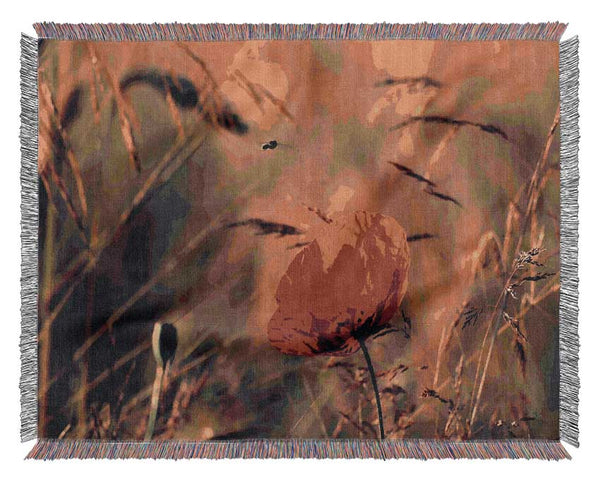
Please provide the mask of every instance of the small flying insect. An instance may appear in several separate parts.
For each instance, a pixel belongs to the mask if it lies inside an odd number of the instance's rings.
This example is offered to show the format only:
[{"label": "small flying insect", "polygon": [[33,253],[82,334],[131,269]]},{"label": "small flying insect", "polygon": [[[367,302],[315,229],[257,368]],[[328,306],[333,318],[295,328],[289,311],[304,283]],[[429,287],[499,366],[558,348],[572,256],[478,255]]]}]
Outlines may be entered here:
[{"label": "small flying insect", "polygon": [[268,142],[263,144],[262,146],[262,150],[273,150],[278,147],[278,143],[276,140],[272,140]]}]

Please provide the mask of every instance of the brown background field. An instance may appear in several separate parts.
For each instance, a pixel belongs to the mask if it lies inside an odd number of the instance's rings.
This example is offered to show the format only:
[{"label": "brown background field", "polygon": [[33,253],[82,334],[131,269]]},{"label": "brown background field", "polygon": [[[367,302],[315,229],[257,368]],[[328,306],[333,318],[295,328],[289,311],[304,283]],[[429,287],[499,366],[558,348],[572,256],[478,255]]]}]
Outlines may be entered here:
[{"label": "brown background field", "polygon": [[[149,349],[154,321],[174,322],[180,337],[175,361],[164,385],[155,434],[158,438],[321,437],[377,437],[377,418],[363,360],[359,355],[344,358],[284,356],[268,344],[266,326],[276,308],[274,292],[289,263],[329,214],[366,210],[394,217],[412,238],[408,291],[393,323],[399,330],[369,341],[382,395],[387,436],[459,438],[558,437],[558,150],[556,133],[558,45],[544,42],[297,42],[188,44],[44,43],[40,60],[40,430],[46,437],[142,438],[146,424],[155,363]],[[251,218],[296,227],[298,234],[269,233],[255,224],[225,228]],[[187,88],[192,83],[199,99],[192,108],[176,95]],[[278,148],[263,150],[262,144],[276,138]],[[522,250],[532,253],[514,264]],[[124,82],[142,71],[139,81]]]}]

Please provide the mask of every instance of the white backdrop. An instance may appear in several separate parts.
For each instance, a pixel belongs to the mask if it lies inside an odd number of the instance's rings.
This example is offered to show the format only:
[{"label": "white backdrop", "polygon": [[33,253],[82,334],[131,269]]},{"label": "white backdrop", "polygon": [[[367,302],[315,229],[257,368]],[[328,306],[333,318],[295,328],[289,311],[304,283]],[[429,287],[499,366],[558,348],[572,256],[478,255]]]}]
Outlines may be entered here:
[{"label": "white backdrop", "polygon": [[[221,480],[254,478],[258,480],[335,479],[403,480],[420,478],[428,480],[468,479],[505,480],[509,477],[520,479],[598,479],[600,423],[600,364],[598,343],[600,336],[599,308],[596,303],[600,286],[599,244],[600,240],[598,188],[600,173],[598,149],[600,98],[599,72],[600,26],[593,1],[515,0],[492,1],[424,0],[418,2],[404,1],[365,0],[361,1],[287,0],[163,1],[103,0],[99,2],[44,0],[29,0],[25,2],[6,1],[2,6],[0,83],[0,113],[2,148],[0,152],[0,357],[0,466],[6,479],[34,479],[48,481],[57,479],[116,480],[186,479]],[[31,24],[36,21],[79,22],[230,22],[234,23],[373,22],[539,22],[556,20],[570,23],[565,37],[580,36],[580,113],[581,139],[580,164],[581,173],[580,194],[580,333],[582,341],[580,372],[582,380],[580,411],[581,417],[581,449],[570,449],[574,460],[570,462],[516,461],[438,461],[296,460],[85,461],[24,462],[23,458],[34,443],[19,444],[19,337],[20,213],[18,119],[19,111],[19,32],[34,34]]]}]

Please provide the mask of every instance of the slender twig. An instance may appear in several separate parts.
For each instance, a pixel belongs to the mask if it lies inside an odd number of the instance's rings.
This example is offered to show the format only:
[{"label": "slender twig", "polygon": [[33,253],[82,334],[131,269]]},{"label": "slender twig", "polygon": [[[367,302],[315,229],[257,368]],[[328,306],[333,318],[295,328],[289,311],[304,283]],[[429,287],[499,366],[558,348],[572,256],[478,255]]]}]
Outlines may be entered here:
[{"label": "slender twig", "polygon": [[[87,409],[87,405],[89,389],[88,385],[89,379],[89,357],[87,354],[80,363],[80,391],[81,395],[78,405],[78,420],[77,427],[78,435],[82,437],[85,435],[88,414]],[[91,334],[92,327],[92,320],[94,309],[95,276],[91,275],[86,283],[86,296],[85,335],[88,336]]]},{"label": "slender twig", "polygon": [[384,426],[382,409],[380,397],[377,384],[376,376],[369,353],[364,340],[360,338],[358,341],[362,350],[367,365],[371,380],[377,407],[379,423],[380,433],[380,439],[383,440],[385,439],[385,431]]},{"label": "slender twig", "polygon": [[428,178],[433,175],[433,170],[436,165],[440,160],[449,143],[451,142],[460,130],[460,126],[454,125],[456,126],[451,127],[438,144],[434,152],[429,158],[427,162],[426,169],[424,173],[424,177]]},{"label": "slender twig", "polygon": [[[115,371],[121,368],[131,361],[151,348],[151,341],[145,341],[130,350],[117,359],[111,367],[106,369],[99,374],[92,380],[88,382],[87,391],[91,391],[109,378],[111,371]],[[240,273],[233,275],[223,276],[221,279],[211,284],[212,288],[211,292],[215,292],[215,290],[238,280]],[[196,320],[194,307],[171,323],[174,325],[184,324]],[[55,375],[48,384],[48,387],[52,386],[62,375],[69,371],[69,367],[67,364],[67,368]],[[80,400],[82,393],[81,388],[71,396],[69,403],[71,404]],[[170,320],[173,314],[171,312],[166,314],[163,318],[158,319],[157,322],[166,322]],[[181,374],[190,366],[194,366],[194,362],[186,364],[178,373]],[[203,301],[199,299],[199,304]]]},{"label": "slender twig", "polygon": [[[485,346],[494,326],[499,326],[499,322],[496,318],[500,304],[506,302],[506,291],[512,280],[512,279],[518,269],[515,265],[512,271],[508,277],[492,311],[492,315],[486,329],[479,353],[474,381],[474,388],[470,402],[470,409],[472,413],[476,411],[476,404],[478,396],[475,395],[477,383],[479,382],[479,377],[482,367]],[[493,334],[494,340],[497,335],[497,327],[496,327]],[[474,419],[473,415],[470,419]]]},{"label": "slender twig", "polygon": [[504,291],[502,295],[503,300],[502,303],[502,308],[497,312],[495,312],[496,318],[494,324],[493,333],[490,341],[486,359],[481,376],[481,378],[473,406],[469,422],[469,426],[473,426],[473,425],[481,398],[487,375],[488,369],[492,355],[494,346],[498,335],[498,330],[503,318],[503,314],[506,304],[508,294]]},{"label": "slender twig", "polygon": [[81,357],[91,346],[95,344],[102,335],[112,329],[114,324],[119,321],[126,312],[138,301],[142,298],[162,279],[173,272],[180,264],[182,260],[190,255],[197,249],[202,246],[207,237],[220,229],[220,226],[227,212],[232,209],[235,205],[245,199],[249,191],[254,187],[250,185],[246,190],[241,193],[233,202],[202,229],[178,252],[168,259],[164,261],[156,273],[143,285],[123,304],[112,313],[102,326],[79,347],[73,355],[73,360],[78,361]]},{"label": "slender twig", "polygon": [[[50,384],[50,326],[54,320],[48,320],[40,324],[42,328],[48,326],[48,330],[45,334],[41,332],[38,335],[39,350],[38,399],[38,429],[41,436],[45,436],[48,421],[47,404],[47,391]],[[56,211],[50,207],[46,212],[45,225],[45,248],[43,254],[43,261],[40,272],[41,280],[41,299],[47,298],[47,291],[51,290],[54,277],[54,254],[55,232],[56,223],[55,219]],[[44,318],[46,309],[45,303],[41,303],[40,308],[40,317]]]},{"label": "slender twig", "polygon": [[451,335],[452,331],[446,335],[448,326],[444,326],[440,337],[440,341],[438,346],[436,364],[434,375],[433,384],[433,389],[436,389],[440,370],[440,366],[442,353],[444,345],[446,345]]},{"label": "slender twig", "polygon": [[[560,118],[560,110],[558,108],[547,137],[543,151],[537,163],[528,187],[526,196],[527,202],[527,207],[520,231],[515,251],[519,252],[528,226],[531,220],[533,213],[536,209],[540,191],[540,183],[546,168],[550,150]],[[492,318],[496,320],[490,322],[486,331],[480,352],[475,379],[475,386],[477,386],[478,378],[481,367],[484,346],[493,326],[493,333],[489,345],[488,352],[479,383],[479,387],[473,393],[471,400],[471,407],[470,426],[472,426],[475,419],[483,388],[492,352],[501,322],[503,309],[497,310],[500,303],[506,304],[507,298],[507,289],[512,279],[516,272],[517,267],[514,267],[502,292],[494,310]]]},{"label": "slender twig", "polygon": [[151,348],[151,343],[147,341],[133,348],[124,355],[115,361],[113,365],[103,371],[95,378],[87,383],[87,389],[84,391],[81,387],[78,391],[74,392],[69,401],[69,403],[77,402],[82,399],[86,392],[90,392],[104,381],[109,378],[111,371],[117,371],[139,355]]},{"label": "slender twig", "polygon": [[[168,85],[167,76],[163,76],[163,82],[164,88],[166,101],[172,118],[178,132],[178,140],[184,139],[185,135],[185,131],[182,120],[181,115],[171,93],[171,90]],[[174,82],[176,82],[177,77],[174,72],[170,72],[170,75]]]},{"label": "slender twig", "polygon": [[99,68],[104,74],[112,91],[115,101],[115,103],[119,117],[120,129],[125,146],[128,153],[129,162],[137,173],[141,173],[141,161],[139,157],[135,141],[132,123],[139,127],[135,113],[121,90],[117,81],[104,61],[98,55],[91,43],[88,43],[88,48],[92,57],[97,59],[97,63]]},{"label": "slender twig", "polygon": [[47,310],[58,293],[62,292],[65,287],[71,282],[77,282],[79,274],[86,268],[93,254],[94,245],[91,241],[90,245],[85,248],[75,257],[73,259],[63,271],[61,274],[57,273],[56,277],[60,276],[60,278],[54,280],[52,291],[48,293],[48,296],[43,300]]},{"label": "slender twig", "polygon": [[[198,137],[196,142],[192,141],[198,133],[189,135],[183,143],[177,143],[164,157],[148,177],[134,198],[131,204],[122,213],[111,235],[104,233],[99,236],[93,250],[88,250],[89,257],[85,266],[79,271],[70,286],[49,316],[55,318],[66,304],[80,280],[94,268],[104,249],[112,243],[119,235],[124,227],[141,205],[155,189],[159,185],[166,182],[175,171],[200,148],[207,136]],[[168,168],[174,163],[177,168]],[[184,154],[185,146],[190,147]]]},{"label": "slender twig", "polygon": [[234,78],[237,84],[249,94],[253,99],[255,104],[260,111],[264,114],[264,109],[262,105],[263,99],[253,86],[252,82],[246,79],[240,71],[236,69],[234,73]]},{"label": "slender twig", "polygon": [[263,93],[279,110],[282,114],[290,120],[294,121],[293,115],[289,112],[284,103],[284,102],[277,98],[264,86],[259,84],[255,84]]},{"label": "slender twig", "polygon": [[407,85],[410,87],[420,84],[422,84],[425,88],[430,87],[436,88],[438,89],[442,87],[442,83],[435,79],[431,77],[425,76],[421,76],[417,77],[389,77],[381,81],[375,82],[375,87],[386,87],[394,85]]},{"label": "slender twig", "polygon": [[529,184],[526,197],[527,201],[527,206],[515,250],[516,253],[520,252],[522,243],[529,223],[532,215],[537,206],[541,185],[541,181],[548,165],[548,160],[550,151],[560,120],[560,107],[558,107],[552,124],[548,134],[544,148],[540,157],[536,164],[535,169]]},{"label": "slender twig", "polygon": [[97,126],[100,122],[100,112],[101,108],[100,103],[100,90],[99,86],[100,76],[97,66],[98,60],[94,55],[93,51],[88,45],[88,53],[90,56],[91,69],[90,70],[90,99],[92,106],[94,114],[94,121]]},{"label": "slender twig", "polygon": [[[58,207],[54,199],[50,185],[50,179],[58,191],[65,205],[67,212],[72,219],[85,246],[88,242],[83,222],[78,212],[62,177],[56,169],[53,158],[49,158],[40,169],[40,176],[42,180],[49,199],[56,208]],[[52,137],[52,132],[51,127],[40,121],[40,134]],[[52,148],[55,154],[60,154],[55,143],[51,142]]]},{"label": "slender twig", "polygon": [[62,178],[56,169],[52,160],[51,160],[45,165],[50,174],[50,178],[58,191],[65,204],[68,213],[74,222],[78,233],[85,245],[87,245],[88,241],[83,222],[80,215],[78,213]]},{"label": "slender twig", "polygon": [[[449,333],[447,335],[447,327],[449,326],[444,326],[440,337],[440,341],[438,346],[436,364],[433,381],[433,389],[435,390],[437,387],[440,369],[441,359],[444,346],[449,342],[452,332],[452,327]],[[439,410],[436,410],[435,429],[436,433],[438,431],[439,415],[440,415]]]},{"label": "slender twig", "polygon": [[359,427],[359,437],[362,439],[365,433],[363,427],[362,429],[363,423],[363,419],[362,412],[363,408],[362,403],[362,399],[363,397],[362,392],[359,392],[357,402],[358,425]]},{"label": "slender twig", "polygon": [[[213,126],[218,124],[217,113],[220,110],[223,103],[219,90],[219,85],[218,83],[210,71],[204,60],[199,57],[184,43],[177,43],[176,45],[182,49],[201,69],[208,81],[205,83],[206,89],[203,86],[202,89],[199,93],[199,103],[202,103],[201,111],[207,113]],[[207,93],[203,101],[202,98],[205,89]],[[212,108],[207,109],[212,101]]]},{"label": "slender twig", "polygon": [[315,397],[308,381],[305,374],[302,377],[305,388],[309,396],[314,415],[319,422],[320,429],[324,437],[328,437],[327,429],[323,420],[315,403]]},{"label": "slender twig", "polygon": [[83,219],[87,217],[88,210],[86,197],[80,164],[73,150],[68,134],[62,124],[60,119],[61,117],[57,106],[51,91],[47,84],[42,79],[40,82],[41,86],[40,91],[41,97],[45,102],[46,106],[50,109],[55,127],[64,147],[65,152],[68,163],[74,178],[78,195]]},{"label": "slender twig", "polygon": [[143,285],[123,304],[113,312],[101,327],[97,329],[95,333],[86,339],[86,340],[74,353],[73,358],[75,361],[79,360],[84,353],[105,333],[111,329],[116,322],[120,320],[125,313],[138,301],[150,291],[156,284],[177,267],[182,259],[190,254],[201,245],[204,240],[213,232],[215,227],[221,220],[221,216],[217,216],[204,228],[195,236],[188,243],[185,247],[172,258],[165,261],[156,273]]},{"label": "slender twig", "polygon": [[[510,284],[512,278],[516,272],[516,268],[514,268],[506,283],[494,310],[492,318],[497,315],[496,322],[492,321],[488,324],[480,352],[474,382],[475,387],[479,383],[479,388],[473,391],[470,404],[471,413],[470,422],[471,427],[477,411],[477,407],[481,394],[485,380],[486,371],[488,366],[492,348],[498,333],[502,317],[502,312],[498,313],[497,309],[501,298],[506,302],[506,289]],[[527,228],[530,223],[533,213],[537,207],[537,203],[541,187],[540,183],[546,168],[550,150],[560,118],[560,108],[557,111],[547,137],[543,151],[537,163],[526,192],[527,206],[523,221],[520,226],[520,230],[515,250],[518,254],[520,250]],[[478,379],[482,365],[484,348],[491,331],[493,325],[494,331],[481,380]],[[521,190],[516,198],[520,197]],[[507,243],[505,238],[505,247],[506,249]]]},{"label": "slender twig", "polygon": [[308,408],[296,421],[289,431],[289,435],[294,435],[298,427],[306,417],[310,413],[315,411],[312,410],[316,409],[317,404],[326,400],[333,394],[333,384],[329,384],[327,389],[322,390],[318,396],[311,402]]},{"label": "slender twig", "polygon": [[213,89],[218,90],[218,83],[211,73],[203,59],[199,57],[184,43],[177,43],[176,45],[182,49],[195,63],[199,65],[208,79],[210,84]]},{"label": "slender twig", "polygon": [[412,116],[401,122],[391,127],[389,130],[392,131],[401,129],[406,126],[418,122],[443,124],[461,127],[464,126],[471,126],[480,129],[481,131],[500,136],[505,140],[509,140],[507,134],[499,127],[489,124],[484,124],[472,121],[452,118],[445,116],[427,115],[425,116]]},{"label": "slender twig", "polygon": [[[113,239],[118,236],[122,229],[128,222],[132,215],[148,197],[148,194],[157,186],[167,181],[170,177],[185,161],[190,159],[194,154],[204,143],[208,135],[195,136],[198,134],[194,133],[183,142],[178,142],[165,156],[146,179],[144,183],[134,198],[131,204],[120,216],[118,222],[111,239]],[[188,151],[184,152],[187,147]]]},{"label": "slender twig", "polygon": [[145,433],[144,440],[147,441],[151,440],[154,430],[157,414],[162,383],[163,382],[164,372],[162,365],[157,365],[152,391],[151,398],[150,414],[149,417]]},{"label": "slender twig", "polygon": [[177,348],[177,330],[171,323],[155,323],[152,335],[152,342],[153,352],[157,366],[155,376],[152,392],[149,418],[146,429],[144,440],[149,441],[153,436],[163,382],[168,376],[169,369],[174,358]]},{"label": "slender twig", "polygon": [[[195,367],[202,364],[209,358],[214,355],[215,349],[212,349],[193,361],[176,370],[174,369],[168,374],[166,383],[168,387],[172,382],[181,377]],[[152,388],[148,387],[143,389],[133,396],[123,407],[121,412],[123,416],[129,414],[132,409],[138,406],[143,401],[152,395]]]},{"label": "slender twig", "polygon": [[[548,287],[534,299],[517,314],[517,317],[522,318],[530,309],[550,295],[559,291],[560,287],[559,283],[554,282],[552,283],[547,283]],[[425,404],[420,404],[411,414],[409,420],[413,420],[416,416],[425,410],[426,406]],[[469,356],[464,362],[465,367],[475,362],[480,351]],[[505,324],[500,326],[497,332],[497,337],[505,332],[510,332],[510,325]],[[451,380],[451,378],[447,378],[439,384],[438,391],[440,391],[447,387]]]}]

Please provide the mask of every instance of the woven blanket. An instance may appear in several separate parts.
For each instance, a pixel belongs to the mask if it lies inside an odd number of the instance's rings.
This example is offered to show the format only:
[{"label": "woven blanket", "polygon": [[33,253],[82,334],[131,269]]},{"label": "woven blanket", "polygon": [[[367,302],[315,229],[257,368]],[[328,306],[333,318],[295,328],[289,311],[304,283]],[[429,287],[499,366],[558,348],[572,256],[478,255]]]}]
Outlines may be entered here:
[{"label": "woven blanket", "polygon": [[487,458],[569,458],[562,441],[578,445],[577,300],[578,76],[577,37],[560,43],[566,24],[436,24],[312,25],[66,24],[36,23],[37,38],[22,36],[22,439],[37,439],[30,458],[146,457]]}]

